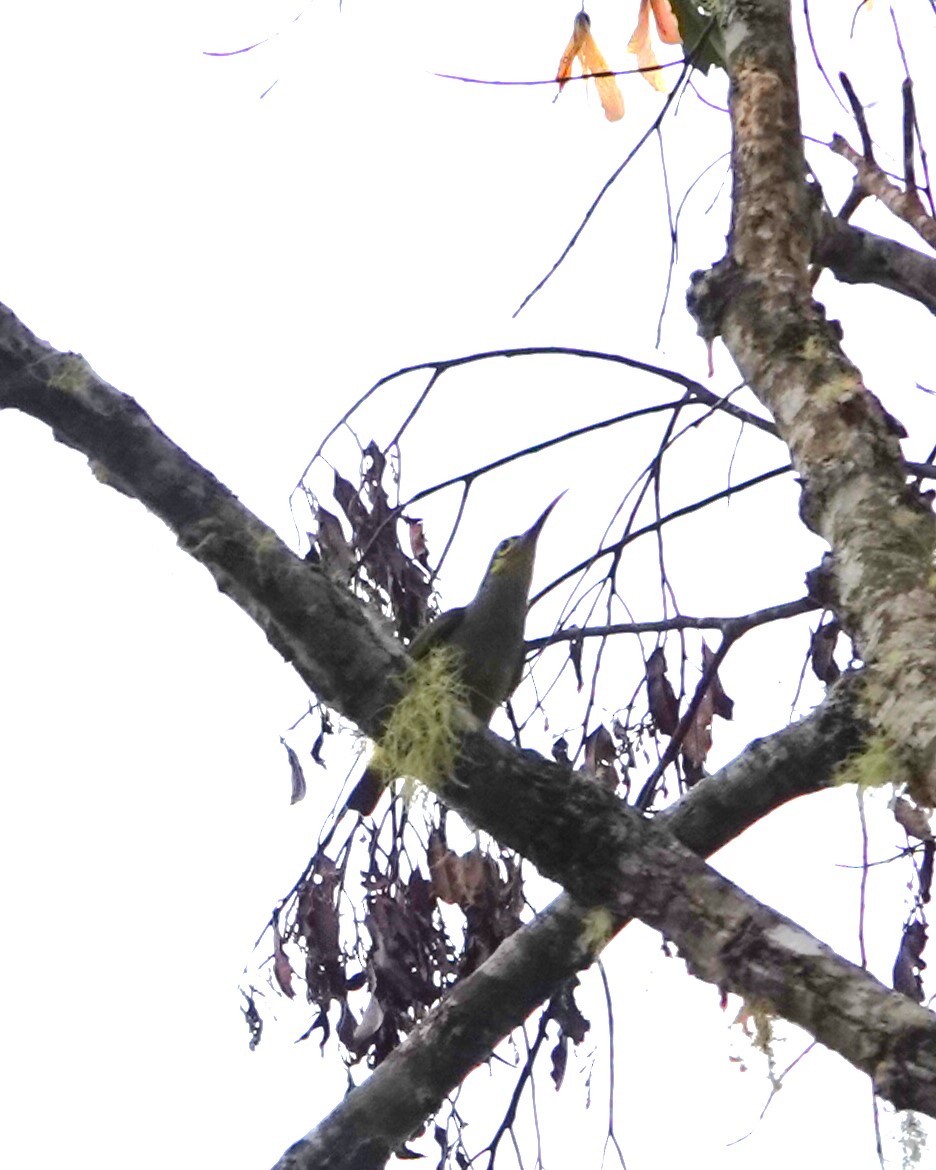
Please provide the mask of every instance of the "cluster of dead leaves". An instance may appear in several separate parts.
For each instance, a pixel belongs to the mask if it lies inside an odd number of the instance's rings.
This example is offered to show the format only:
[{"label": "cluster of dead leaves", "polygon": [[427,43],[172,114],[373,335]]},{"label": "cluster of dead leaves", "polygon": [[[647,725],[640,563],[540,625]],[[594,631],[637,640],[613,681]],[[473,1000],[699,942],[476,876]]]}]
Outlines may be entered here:
[{"label": "cluster of dead leaves", "polygon": [[[371,1067],[380,1063],[451,986],[478,968],[520,925],[524,899],[520,860],[507,850],[489,854],[478,846],[461,855],[448,847],[443,826],[430,831],[425,861],[426,878],[417,865],[405,879],[399,876],[404,856],[399,834],[389,848],[372,835],[369,870],[363,875],[365,895],[364,929],[350,946],[343,940],[338,908],[344,893],[344,869],[320,849],[311,861],[286,916],[288,926],[280,931],[280,914],[274,915],[272,969],[279,991],[292,999],[296,994],[296,971],[287,951],[300,951],[304,958],[303,975],[307,1000],[318,1009],[303,1039],[320,1030],[323,1049],[331,1036],[335,1007],[339,1016],[334,1030],[351,1064],[366,1058]],[[569,1042],[578,1044],[589,1026],[575,1006],[572,985],[551,1005],[550,1016],[559,1026],[559,1039],[553,1057],[553,1074],[558,1088]],[[463,928],[456,943],[438,910],[441,902],[460,909]],[[253,999],[248,998],[252,1044],[258,1042],[262,1025]],[[367,991],[362,1006],[351,993]]]},{"label": "cluster of dead leaves", "polygon": [[524,902],[520,865],[513,854],[504,851],[498,859],[476,847],[467,853],[459,855],[448,848],[440,830],[433,830],[429,838],[428,856],[433,892],[440,900],[461,909],[465,922],[465,937],[458,969],[459,977],[469,974],[489,958],[501,943],[521,925],[520,913]]},{"label": "cluster of dead leaves", "polygon": [[[561,57],[556,78],[560,91],[572,75],[573,62],[578,59],[583,77],[593,77],[605,116],[610,121],[617,121],[624,116],[624,103],[618,84],[591,32],[591,20],[583,10],[575,16],[572,35]],[[668,92],[652,45],[650,33],[650,17],[652,13],[659,38],[665,44],[681,44],[679,27],[668,0],[640,0],[637,25],[627,47],[627,52],[636,56],[639,68],[648,82],[659,91]]]},{"label": "cluster of dead leaves", "polygon": [[[723,690],[717,672],[713,670],[714,654],[703,641],[702,648],[702,673],[710,680],[691,720],[683,732],[680,748],[687,786],[692,786],[702,778],[704,762],[712,745],[712,725],[715,714],[726,720],[732,720],[734,703]],[[665,655],[662,647],[657,647],[648,658],[645,675],[649,711],[655,727],[663,734],[672,737],[677,734],[680,727],[679,703],[673,688],[667,677]]]},{"label": "cluster of dead leaves", "polygon": [[[376,601],[389,614],[399,635],[407,640],[429,620],[432,587],[428,566],[428,551],[420,520],[402,516],[398,508],[391,506],[383,481],[387,465],[386,455],[372,440],[363,452],[361,482],[357,488],[335,470],[333,494],[351,529],[350,541],[338,516],[317,503],[315,509],[314,558],[336,578],[346,582],[353,581],[362,586],[371,601]],[[398,524],[401,520],[408,525],[410,550],[408,555],[399,543]]]},{"label": "cluster of dead leaves", "polygon": [[925,1000],[921,973],[927,967],[922,955],[927,939],[927,927],[923,910],[930,900],[936,854],[936,840],[930,822],[930,815],[903,796],[898,796],[889,805],[897,822],[910,838],[923,843],[912,847],[915,852],[922,852],[922,858],[916,870],[918,884],[915,916],[905,923],[893,971],[893,987],[921,1003]]},{"label": "cluster of dead leaves", "polygon": [[[645,674],[649,712],[654,728],[668,737],[679,735],[679,746],[686,785],[690,787],[704,776],[703,766],[712,745],[712,724],[715,715],[731,721],[734,705],[721,686],[717,671],[713,670],[714,654],[703,641],[702,650],[702,671],[709,681],[688,725],[681,729],[679,702],[667,675],[665,655],[662,647],[657,647],[647,659]],[[633,764],[633,753],[626,729],[615,719],[612,732],[602,723],[585,738],[583,774],[612,792],[622,784],[629,789],[628,760]],[[569,653],[580,691],[582,686],[581,657],[582,648],[580,639],[569,643]],[[565,737],[554,741],[553,755],[557,762],[571,766]],[[622,779],[618,764],[623,758],[624,774]]]}]

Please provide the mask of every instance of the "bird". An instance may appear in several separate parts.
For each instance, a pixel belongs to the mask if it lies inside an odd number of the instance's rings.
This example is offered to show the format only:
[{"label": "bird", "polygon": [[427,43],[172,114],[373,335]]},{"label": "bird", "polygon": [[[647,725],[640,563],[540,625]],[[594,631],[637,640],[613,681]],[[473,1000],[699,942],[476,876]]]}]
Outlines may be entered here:
[{"label": "bird", "polygon": [[[471,713],[486,726],[495,712],[512,694],[521,680],[524,662],[524,629],[538,537],[561,495],[551,502],[529,529],[519,535],[502,539],[495,549],[476,594],[470,604],[443,612],[417,634],[407,648],[408,656],[416,663],[436,647],[447,646],[454,650],[453,667]],[[395,777],[385,775],[372,758],[344,806],[364,816],[372,814],[387,783]]]}]

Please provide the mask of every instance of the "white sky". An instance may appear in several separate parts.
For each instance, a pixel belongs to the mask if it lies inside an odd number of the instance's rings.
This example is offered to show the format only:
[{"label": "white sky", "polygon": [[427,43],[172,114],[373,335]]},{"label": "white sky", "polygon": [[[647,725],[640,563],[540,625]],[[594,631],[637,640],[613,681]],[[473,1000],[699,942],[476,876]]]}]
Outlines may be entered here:
[{"label": "white sky", "polygon": [[[289,540],[289,493],[322,434],[373,380],[405,364],[505,345],[559,344],[611,349],[705,378],[705,352],[681,306],[688,273],[720,256],[727,222],[723,167],[715,167],[690,202],[661,353],[653,348],[668,253],[659,149],[652,141],[611,192],[563,269],[515,322],[510,313],[553,261],[596,192],[659,109],[660,99],[637,77],[622,81],[628,116],[609,126],[590,87],[571,84],[554,106],[551,88],[501,89],[438,80],[431,70],[514,80],[552,75],[576,10],[560,3],[314,3],[303,12],[287,3],[32,3],[0,17],[0,84],[5,112],[1,299],[53,345],[76,350]],[[292,1045],[309,1017],[267,1001],[268,1027],[258,1053],[249,1054],[235,986],[255,936],[305,860],[345,773],[309,769],[310,799],[291,809],[281,735],[307,705],[305,690],[254,629],[141,507],[96,483],[83,460],[31,420],[8,414],[0,422],[0,522],[6,558],[0,593],[0,750],[7,1111],[0,1161],[39,1168],[66,1150],[76,1165],[266,1167],[342,1095],[342,1071],[310,1045]],[[648,931],[631,927],[612,950],[618,1054],[618,1132],[631,1170],[690,1163],[698,1167],[875,1166],[867,1082],[832,1055],[813,1053],[758,1123],[767,1088],[762,1066],[719,1009],[715,990],[690,980]],[[405,455],[407,492],[517,445],[662,393],[653,383],[597,368],[539,361],[490,364],[442,381],[437,405]],[[477,491],[442,586],[447,603],[469,597],[493,542],[528,523],[561,487],[570,491],[543,537],[540,583],[594,543],[620,493],[655,451],[651,432],[611,432],[582,456],[564,451]],[[723,872],[855,958],[858,878],[835,863],[856,863],[860,851],[854,793],[835,792],[775,815],[718,859]],[[781,484],[679,532],[670,560],[684,611],[727,613],[793,598],[822,547],[797,528],[793,485]],[[912,383],[932,384],[933,318],[892,295],[823,282],[819,291],[846,328],[846,346],[886,405],[920,435],[906,453],[920,459],[933,440],[933,405]],[[804,645],[802,632],[756,635],[733,655],[723,680],[739,704],[734,726],[716,728],[716,763],[786,720]],[[855,43],[834,54],[852,5],[821,5],[816,30],[831,73],[847,67],[880,132],[896,143],[899,76],[885,7],[858,21]],[[558,1098],[539,1092],[562,1162],[602,1141],[606,1064],[597,982],[584,991],[595,1063],[593,1112],[581,1120],[582,1080],[571,1075]],[[673,199],[728,145],[724,118],[687,96],[664,138]],[[868,930],[873,971],[887,980],[904,910],[906,871],[873,870]],[[672,505],[723,485],[735,430],[688,439],[684,481],[671,472]],[[916,71],[920,117],[932,110],[932,16],[925,2],[895,4]],[[623,67],[636,4],[591,4],[593,31],[611,65]],[[854,132],[804,62],[807,133]],[[651,562],[634,558],[626,599],[642,617],[658,605]],[[848,190],[848,170],[819,146],[810,152],[836,205]],[[888,856],[900,839],[874,797],[872,856]],[[747,438],[738,451],[737,478],[783,455]],[[399,420],[411,382],[380,402],[371,425],[388,429]],[[451,499],[425,508],[430,545],[441,548]],[[275,41],[237,58],[209,59],[202,50],[234,49],[280,30]],[[856,222],[910,238],[884,216],[863,208]],[[733,385],[725,351],[716,349],[716,390]],[[797,1037],[778,1048],[781,1067],[799,1051]],[[724,88],[715,77],[703,89],[716,102]]]}]

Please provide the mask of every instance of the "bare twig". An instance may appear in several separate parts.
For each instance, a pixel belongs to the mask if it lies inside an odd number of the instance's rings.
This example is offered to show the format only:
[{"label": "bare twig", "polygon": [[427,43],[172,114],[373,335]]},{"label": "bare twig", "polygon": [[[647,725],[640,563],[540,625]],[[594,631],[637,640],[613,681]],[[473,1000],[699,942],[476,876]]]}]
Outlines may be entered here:
[{"label": "bare twig", "polygon": [[856,180],[865,194],[874,196],[884,203],[892,213],[913,228],[931,247],[936,248],[936,219],[928,214],[916,192],[904,191],[889,179],[877,164],[869,161],[853,149],[845,139],[838,135],[834,135],[831,144],[831,149],[849,161],[856,169]]},{"label": "bare twig", "polygon": [[735,637],[757,626],[808,613],[820,608],[820,604],[808,596],[798,600],[769,607],[738,617],[695,617],[681,614],[670,618],[640,622],[616,623],[598,627],[574,627],[556,631],[547,637],[529,640],[526,644],[527,651],[538,651],[557,643],[595,637],[607,637],[619,634],[643,634],[692,629],[714,629],[723,633],[734,631]]}]

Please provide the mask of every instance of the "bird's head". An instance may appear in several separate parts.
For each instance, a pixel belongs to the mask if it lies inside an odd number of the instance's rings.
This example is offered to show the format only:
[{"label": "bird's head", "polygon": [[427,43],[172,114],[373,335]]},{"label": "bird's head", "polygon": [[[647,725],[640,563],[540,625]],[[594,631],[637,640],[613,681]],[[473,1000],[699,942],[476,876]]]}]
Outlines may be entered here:
[{"label": "bird's head", "polygon": [[538,537],[550,513],[565,493],[563,492],[550,503],[530,528],[520,535],[505,538],[496,546],[484,580],[510,580],[521,583],[527,592],[531,581]]}]

